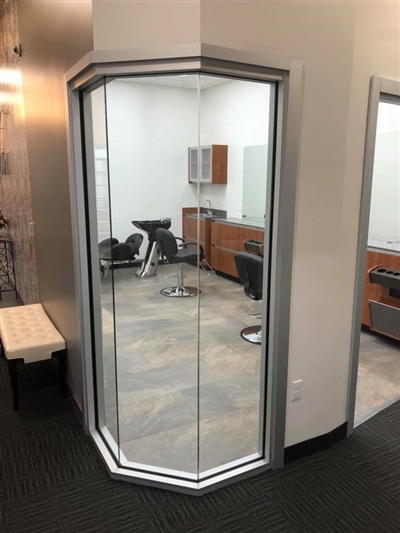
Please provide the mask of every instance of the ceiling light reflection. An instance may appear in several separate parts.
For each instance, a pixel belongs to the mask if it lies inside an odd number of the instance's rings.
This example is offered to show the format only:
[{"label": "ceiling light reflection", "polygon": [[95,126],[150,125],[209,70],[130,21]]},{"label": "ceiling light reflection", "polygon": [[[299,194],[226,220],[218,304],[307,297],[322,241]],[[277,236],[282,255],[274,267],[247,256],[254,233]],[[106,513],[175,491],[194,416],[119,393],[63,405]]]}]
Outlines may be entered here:
[{"label": "ceiling light reflection", "polygon": [[0,71],[0,83],[3,83],[16,86],[21,86],[22,84],[22,80],[21,71],[18,69],[3,69],[3,67]]}]

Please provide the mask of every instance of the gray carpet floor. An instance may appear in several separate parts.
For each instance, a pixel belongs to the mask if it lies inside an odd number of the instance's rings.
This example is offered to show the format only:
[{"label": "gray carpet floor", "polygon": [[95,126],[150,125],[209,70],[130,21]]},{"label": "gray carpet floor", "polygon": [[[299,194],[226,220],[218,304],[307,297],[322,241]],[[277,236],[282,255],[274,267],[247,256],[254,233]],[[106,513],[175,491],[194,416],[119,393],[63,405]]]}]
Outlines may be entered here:
[{"label": "gray carpet floor", "polygon": [[52,362],[47,361],[21,368],[21,404],[18,413],[11,410],[11,393],[5,362],[0,360],[0,532],[5,533],[133,533],[258,533],[293,533],[297,532],[318,533],[398,533],[400,520],[400,402],[396,403],[358,427],[352,436],[327,450],[292,462],[282,469],[261,474],[201,497],[193,497],[111,480],[90,438],[84,434],[78,417],[70,401],[62,397],[56,384],[57,378]]}]

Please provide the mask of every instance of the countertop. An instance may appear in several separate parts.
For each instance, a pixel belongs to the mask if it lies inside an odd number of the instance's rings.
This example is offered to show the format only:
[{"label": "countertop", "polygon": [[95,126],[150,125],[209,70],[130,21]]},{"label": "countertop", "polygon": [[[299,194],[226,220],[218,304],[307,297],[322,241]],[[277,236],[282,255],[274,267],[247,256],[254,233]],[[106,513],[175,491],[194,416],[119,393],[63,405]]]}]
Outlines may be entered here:
[{"label": "countertop", "polygon": [[234,218],[229,217],[227,218],[212,218],[213,222],[228,224],[241,226],[248,227],[253,227],[259,229],[264,230],[265,226],[265,219],[260,217],[252,217]]},{"label": "countertop", "polygon": [[394,252],[397,255],[400,251],[400,238],[396,237],[380,235],[369,235],[368,240],[368,249],[375,249],[383,251],[390,253]]}]

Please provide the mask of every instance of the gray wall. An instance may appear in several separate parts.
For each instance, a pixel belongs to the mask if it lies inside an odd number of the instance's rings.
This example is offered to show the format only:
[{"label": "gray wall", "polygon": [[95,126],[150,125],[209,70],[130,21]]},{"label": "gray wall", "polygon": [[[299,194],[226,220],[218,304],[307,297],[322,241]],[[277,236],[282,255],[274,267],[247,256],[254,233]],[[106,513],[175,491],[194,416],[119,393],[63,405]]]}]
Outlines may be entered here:
[{"label": "gray wall", "polygon": [[66,110],[63,77],[64,73],[93,47],[91,2],[85,0],[44,2],[31,0],[17,2],[19,35],[23,51],[21,63],[26,120],[28,158],[31,183],[33,217],[35,228],[39,297],[47,312],[66,340],[68,349],[69,383],[78,405],[82,405],[82,379],[76,306],[68,173],[66,125]]},{"label": "gray wall", "polygon": [[7,231],[13,242],[17,289],[21,300],[26,304],[38,303],[38,295],[35,244],[30,223],[33,218],[32,212],[30,180],[28,162],[20,63],[21,59],[12,50],[19,41],[17,21],[17,10],[15,0],[10,0],[2,5],[0,1],[0,54],[2,102],[1,109],[8,114],[1,115],[0,148],[8,154],[7,165],[7,172],[0,177],[0,208],[9,220]]}]

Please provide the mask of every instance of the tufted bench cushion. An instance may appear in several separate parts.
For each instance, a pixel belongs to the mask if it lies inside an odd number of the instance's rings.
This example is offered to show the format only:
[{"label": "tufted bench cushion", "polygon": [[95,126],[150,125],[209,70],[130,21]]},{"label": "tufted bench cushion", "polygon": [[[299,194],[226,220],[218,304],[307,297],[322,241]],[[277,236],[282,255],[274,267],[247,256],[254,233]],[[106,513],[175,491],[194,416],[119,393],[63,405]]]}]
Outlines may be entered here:
[{"label": "tufted bench cushion", "polygon": [[25,363],[29,363],[52,358],[52,353],[60,350],[65,349],[65,341],[50,320],[41,304],[30,305],[1,309],[0,312],[0,334],[2,343],[5,353],[6,359],[23,359]]},{"label": "tufted bench cushion", "polygon": [[64,393],[65,387],[66,343],[49,318],[41,304],[29,305],[0,309],[0,337],[5,357],[8,361],[14,396],[14,409],[18,408],[18,388],[16,362],[32,363],[53,358],[53,356],[59,357],[60,369],[60,380]]}]

